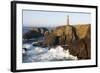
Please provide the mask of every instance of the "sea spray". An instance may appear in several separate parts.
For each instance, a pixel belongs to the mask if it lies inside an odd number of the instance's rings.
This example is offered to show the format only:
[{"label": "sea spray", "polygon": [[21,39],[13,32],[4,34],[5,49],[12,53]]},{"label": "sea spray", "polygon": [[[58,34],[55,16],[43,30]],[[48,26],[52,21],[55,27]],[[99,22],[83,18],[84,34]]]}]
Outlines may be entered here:
[{"label": "sea spray", "polygon": [[[50,50],[47,50],[49,51],[43,54],[42,53],[40,57],[41,61],[59,61],[57,60],[61,61],[60,60],[62,61],[66,59],[67,60],[77,60],[77,57],[70,54],[69,51],[70,50],[65,50],[60,46],[55,47],[57,48],[50,48]],[[39,58],[39,57],[38,56],[38,58]]]},{"label": "sea spray", "polygon": [[50,48],[48,51],[48,48],[35,47],[31,50],[28,50],[26,53],[27,57],[23,59],[27,60],[27,64],[28,62],[28,58],[29,60],[29,62],[42,62],[55,61],[64,61],[73,60],[77,60],[77,56],[74,56],[70,54],[69,50],[64,50],[63,47],[59,46],[58,46],[54,48]]}]

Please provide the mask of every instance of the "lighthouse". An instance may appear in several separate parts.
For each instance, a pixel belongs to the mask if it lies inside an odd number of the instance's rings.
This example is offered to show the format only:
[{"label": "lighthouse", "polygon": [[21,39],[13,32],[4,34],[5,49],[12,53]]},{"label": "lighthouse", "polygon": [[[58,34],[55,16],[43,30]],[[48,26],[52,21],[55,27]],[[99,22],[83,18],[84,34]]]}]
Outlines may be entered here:
[{"label": "lighthouse", "polygon": [[67,17],[67,25],[69,25],[69,14]]}]

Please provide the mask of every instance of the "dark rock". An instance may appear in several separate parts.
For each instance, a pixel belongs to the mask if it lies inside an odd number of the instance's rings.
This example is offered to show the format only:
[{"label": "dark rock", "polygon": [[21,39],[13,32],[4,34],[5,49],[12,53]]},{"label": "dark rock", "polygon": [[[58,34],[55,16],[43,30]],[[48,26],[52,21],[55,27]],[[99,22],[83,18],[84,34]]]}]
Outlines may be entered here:
[{"label": "dark rock", "polygon": [[49,31],[45,28],[33,28],[33,29],[23,35],[23,39],[26,39],[37,38],[44,36],[45,31]]},{"label": "dark rock", "polygon": [[[68,48],[70,53],[73,55],[78,57],[78,59],[90,59],[90,54],[89,56],[90,48],[87,47],[88,44],[86,43],[84,39],[80,39],[82,40],[75,40],[71,43],[73,44],[70,44]],[[89,41],[88,40],[88,42],[89,42]]]},{"label": "dark rock", "polygon": [[24,37],[22,38],[26,39],[37,38],[43,36],[40,32],[33,30],[31,30],[22,36]]},{"label": "dark rock", "polygon": [[55,39],[55,35],[52,33],[47,34],[47,32],[44,37],[43,46],[51,47],[54,46]]}]

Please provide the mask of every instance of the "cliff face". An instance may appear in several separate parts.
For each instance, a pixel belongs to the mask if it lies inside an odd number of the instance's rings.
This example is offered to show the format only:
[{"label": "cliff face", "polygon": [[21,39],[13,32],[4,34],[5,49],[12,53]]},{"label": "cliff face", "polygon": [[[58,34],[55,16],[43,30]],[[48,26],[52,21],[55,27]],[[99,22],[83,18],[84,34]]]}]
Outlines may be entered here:
[{"label": "cliff face", "polygon": [[77,25],[75,26],[77,34],[79,36],[79,40],[80,39],[86,38],[84,37],[90,38],[91,32],[91,26],[89,25]]},{"label": "cliff face", "polygon": [[91,35],[90,37],[91,33],[91,28],[90,24],[86,24],[84,25],[69,25],[58,27],[51,33],[50,33],[47,35],[45,35],[44,45],[47,46],[51,46],[56,47],[54,46],[61,45],[63,47],[65,48],[63,49],[69,49],[70,53],[73,55],[77,56],[79,60],[80,59],[90,59],[91,53],[90,52],[91,46],[90,48],[91,44],[90,45],[91,41]]}]

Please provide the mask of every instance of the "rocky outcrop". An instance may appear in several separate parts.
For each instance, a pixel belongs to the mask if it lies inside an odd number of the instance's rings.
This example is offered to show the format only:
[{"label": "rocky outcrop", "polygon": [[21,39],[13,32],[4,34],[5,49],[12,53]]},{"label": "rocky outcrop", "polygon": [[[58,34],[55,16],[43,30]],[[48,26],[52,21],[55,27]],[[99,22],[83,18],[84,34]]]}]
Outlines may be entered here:
[{"label": "rocky outcrop", "polygon": [[44,37],[43,46],[48,47],[50,47],[54,46],[54,42],[55,36],[53,33],[50,33],[46,32]]},{"label": "rocky outcrop", "polygon": [[91,51],[90,53],[91,47],[91,35],[90,37],[91,33],[91,28],[90,24],[86,24],[84,25],[69,25],[58,27],[51,33],[49,33],[49,34],[45,36],[44,44],[45,46],[49,46],[50,47],[51,46],[56,47],[54,46],[61,45],[63,47],[65,48],[63,49],[69,49],[70,53],[73,55],[78,57],[78,59],[90,59],[91,57]]},{"label": "rocky outcrop", "polygon": [[[70,53],[73,55],[78,57],[78,59],[90,59],[90,49],[92,49],[88,46],[90,46],[90,40],[86,40],[82,39],[80,40],[76,40],[72,41],[72,43],[66,48],[68,48]],[[87,42],[89,43],[86,43]]]},{"label": "rocky outcrop", "polygon": [[23,35],[23,39],[26,39],[37,38],[41,36],[44,36],[37,30],[33,30],[35,29],[31,30]]},{"label": "rocky outcrop", "polygon": [[34,38],[38,38],[42,36],[44,36],[45,31],[49,31],[45,28],[34,28],[28,32],[24,34],[23,35],[23,39],[29,39]]}]

